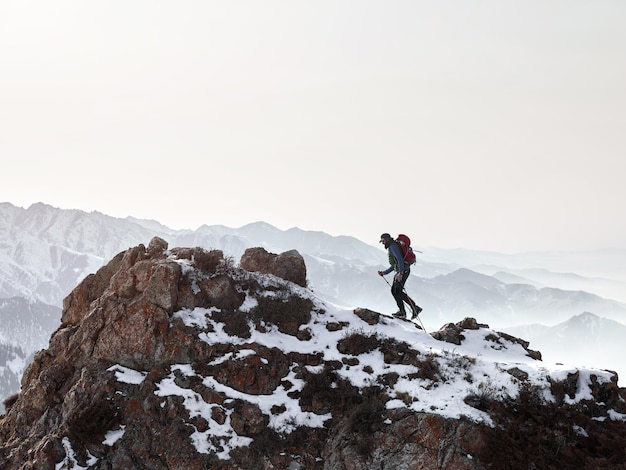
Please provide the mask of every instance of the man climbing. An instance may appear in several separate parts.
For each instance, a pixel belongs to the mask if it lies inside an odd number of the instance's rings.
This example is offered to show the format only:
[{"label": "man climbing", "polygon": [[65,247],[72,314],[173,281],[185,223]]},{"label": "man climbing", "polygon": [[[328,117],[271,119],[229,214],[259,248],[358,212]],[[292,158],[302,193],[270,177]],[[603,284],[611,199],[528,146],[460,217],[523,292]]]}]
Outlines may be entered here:
[{"label": "man climbing", "polygon": [[391,292],[397,304],[399,311],[393,316],[405,318],[406,314],[404,303],[405,302],[409,305],[412,311],[412,319],[417,318],[422,309],[413,302],[408,296],[404,288],[406,282],[410,273],[410,266],[404,260],[403,251],[397,242],[387,233],[382,233],[379,243],[383,243],[388,252],[390,267],[384,271],[378,271],[379,276],[383,276],[394,271],[395,273],[391,288]]}]

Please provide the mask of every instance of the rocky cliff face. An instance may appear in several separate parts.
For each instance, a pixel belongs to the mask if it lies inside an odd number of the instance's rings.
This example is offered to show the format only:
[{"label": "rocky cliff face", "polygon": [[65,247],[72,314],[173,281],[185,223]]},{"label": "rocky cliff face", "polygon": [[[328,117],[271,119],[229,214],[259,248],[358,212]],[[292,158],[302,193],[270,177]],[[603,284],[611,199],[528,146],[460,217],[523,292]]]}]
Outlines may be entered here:
[{"label": "rocky cliff face", "polygon": [[546,367],[524,341],[491,330],[471,319],[447,326],[430,336],[410,322],[391,318],[363,308],[348,312],[320,302],[306,287],[306,266],[297,251],[275,255],[258,248],[246,251],[238,266],[219,251],[190,248],[168,249],[166,242],[155,237],[147,248],[142,245],[120,253],[98,272],[89,276],[65,299],[61,325],[51,338],[49,348],[38,353],[23,377],[21,393],[5,401],[6,415],[0,418],[0,467],[4,469],[271,469],[348,469],[625,468],[626,405],[615,375],[607,371]]}]

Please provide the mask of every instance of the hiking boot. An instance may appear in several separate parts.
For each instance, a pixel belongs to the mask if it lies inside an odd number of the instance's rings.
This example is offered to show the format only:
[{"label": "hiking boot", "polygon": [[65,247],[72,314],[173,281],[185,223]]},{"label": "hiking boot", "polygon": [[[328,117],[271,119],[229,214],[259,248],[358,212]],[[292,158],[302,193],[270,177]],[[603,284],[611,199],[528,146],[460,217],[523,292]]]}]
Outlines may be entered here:
[{"label": "hiking boot", "polygon": [[416,319],[421,312],[422,310],[422,308],[416,305],[412,305],[412,319]]},{"label": "hiking boot", "polygon": [[406,317],[406,312],[400,311],[396,312],[391,315],[397,318],[401,318],[405,319]]}]

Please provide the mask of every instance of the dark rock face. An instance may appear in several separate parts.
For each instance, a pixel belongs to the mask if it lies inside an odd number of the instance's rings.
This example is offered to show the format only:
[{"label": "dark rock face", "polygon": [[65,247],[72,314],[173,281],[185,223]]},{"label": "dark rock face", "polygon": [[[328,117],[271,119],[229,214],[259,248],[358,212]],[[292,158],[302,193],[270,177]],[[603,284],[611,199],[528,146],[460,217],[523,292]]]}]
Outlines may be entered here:
[{"label": "dark rock face", "polygon": [[[532,371],[523,365],[495,366],[498,380],[524,392],[512,398],[476,384],[482,371],[474,357],[429,351],[443,340],[462,345],[463,334],[484,332],[484,341],[495,350],[517,345],[530,353],[524,341],[491,332],[471,318],[432,334],[438,341],[405,323],[366,309],[330,313],[306,288],[306,268],[296,251],[274,256],[262,249],[247,250],[238,269],[218,251],[189,248],[169,249],[163,240],[153,239],[147,248],[141,245],[119,254],[96,273],[86,278],[65,300],[61,326],[51,337],[49,348],[38,353],[23,377],[21,394],[4,402],[8,412],[0,418],[0,468],[8,470],[71,468],[110,469],[374,469],[623,468],[626,430],[624,393],[607,376],[580,371],[532,383]],[[458,378],[461,374],[469,390],[460,401],[468,414],[485,417],[482,421],[463,416],[451,418],[444,413],[446,405],[428,404],[427,394]],[[407,331],[402,339],[385,333]]]},{"label": "dark rock face", "polygon": [[[388,414],[392,424],[384,427],[377,416],[382,412],[370,403],[359,407],[351,421],[343,422],[344,426],[335,432],[326,447],[325,468],[354,469],[386,469],[390,462],[395,463],[393,468],[412,469],[432,468],[468,470],[482,467],[466,457],[472,454],[483,444],[472,434],[477,431],[477,427],[471,423],[447,420],[435,415],[409,413],[405,410],[396,410]],[[359,434],[355,431],[357,426],[361,428]]]}]

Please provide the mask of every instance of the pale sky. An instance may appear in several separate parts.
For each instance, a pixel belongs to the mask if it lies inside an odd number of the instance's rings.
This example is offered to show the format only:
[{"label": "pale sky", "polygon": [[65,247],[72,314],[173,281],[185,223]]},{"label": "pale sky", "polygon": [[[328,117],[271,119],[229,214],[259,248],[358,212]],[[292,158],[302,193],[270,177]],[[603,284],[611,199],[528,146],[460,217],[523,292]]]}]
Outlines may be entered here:
[{"label": "pale sky", "polygon": [[535,250],[580,250],[626,246],[626,223],[623,207],[626,196],[626,4],[623,0],[363,1],[237,1],[48,1],[2,0],[0,14],[0,201],[26,207],[37,201],[65,209],[96,210],[112,216],[154,219],[177,229],[219,224],[235,227],[262,220],[285,230],[292,227],[353,236],[375,245],[381,232],[410,233],[415,245],[470,248],[509,252]]}]

